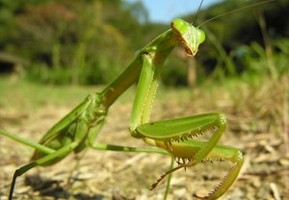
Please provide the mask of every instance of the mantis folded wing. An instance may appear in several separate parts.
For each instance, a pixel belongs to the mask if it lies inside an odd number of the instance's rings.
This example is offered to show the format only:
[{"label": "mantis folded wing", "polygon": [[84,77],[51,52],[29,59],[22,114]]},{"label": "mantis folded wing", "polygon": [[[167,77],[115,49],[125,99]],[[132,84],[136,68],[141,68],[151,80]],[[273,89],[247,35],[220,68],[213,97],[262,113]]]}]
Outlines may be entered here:
[{"label": "mantis folded wing", "polygon": [[[150,114],[154,97],[156,92],[163,64],[173,48],[177,45],[182,45],[189,56],[194,56],[196,53],[200,44],[204,42],[205,38],[204,32],[181,19],[177,19],[172,22],[172,28],[159,36],[149,44],[139,51],[135,58],[123,73],[119,76],[101,92],[90,95],[73,110],[49,130],[38,143],[34,143],[21,138],[6,131],[0,129],[0,133],[15,140],[32,147],[36,149],[29,163],[16,170],[13,177],[10,190],[9,199],[12,199],[13,193],[17,178],[35,166],[42,166],[55,164],[72,152],[78,153],[88,146],[98,150],[106,150],[130,152],[148,152],[159,153],[169,155],[176,159],[178,166],[166,172],[156,183],[152,185],[152,190],[167,175],[181,168],[188,168],[207,160],[226,160],[232,163],[232,167],[214,190],[204,197],[195,196],[199,198],[208,199],[216,199],[225,193],[236,179],[241,168],[243,161],[242,153],[237,149],[230,147],[218,145],[217,144],[226,127],[226,120],[224,114],[212,113],[162,121],[150,122]],[[141,148],[101,144],[95,143],[95,140],[104,123],[109,108],[121,94],[137,80],[139,79],[137,91],[133,106],[130,124],[130,131],[132,136],[136,138],[142,139],[148,144],[157,148]],[[200,142],[192,139],[206,133],[210,133],[212,137],[206,142]]]}]

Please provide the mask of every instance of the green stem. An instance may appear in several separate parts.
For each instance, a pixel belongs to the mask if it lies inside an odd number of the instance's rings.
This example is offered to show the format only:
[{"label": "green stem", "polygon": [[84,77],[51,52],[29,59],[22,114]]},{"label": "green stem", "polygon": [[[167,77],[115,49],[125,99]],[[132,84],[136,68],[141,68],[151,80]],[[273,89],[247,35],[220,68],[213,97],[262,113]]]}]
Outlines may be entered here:
[{"label": "green stem", "polygon": [[[167,178],[166,189],[165,188],[164,198],[162,199],[166,200],[170,190],[170,186],[172,175],[172,173],[170,173]],[[174,159],[172,156],[171,161],[171,162],[169,170],[173,169],[174,165]]]}]

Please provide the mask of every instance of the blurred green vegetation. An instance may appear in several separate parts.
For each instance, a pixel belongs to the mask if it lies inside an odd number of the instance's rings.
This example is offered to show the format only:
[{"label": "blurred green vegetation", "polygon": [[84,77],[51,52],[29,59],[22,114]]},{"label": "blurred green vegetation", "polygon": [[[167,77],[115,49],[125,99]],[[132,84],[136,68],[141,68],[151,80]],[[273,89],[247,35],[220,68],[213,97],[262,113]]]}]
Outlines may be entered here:
[{"label": "blurred green vegetation", "polygon": [[[136,51],[144,46],[158,35],[170,27],[165,24],[154,24],[148,21],[147,12],[140,1],[133,4],[120,0],[112,0],[108,1],[100,0],[36,0],[30,1],[20,0],[16,1],[0,0],[0,75],[8,71],[17,78],[45,84],[62,85],[66,84],[79,85],[106,84],[115,78],[128,64],[133,57]],[[277,79],[288,72],[289,37],[289,2],[285,0],[279,0],[273,3],[264,4],[223,16],[204,24],[202,22],[219,15],[260,1],[227,0],[202,10],[198,15],[196,25],[201,24],[201,28],[206,32],[207,40],[201,47],[193,65],[189,65],[188,59],[183,56],[181,49],[176,49],[166,63],[166,65],[162,79],[165,85],[181,86],[190,84],[186,67],[192,67],[193,85],[206,80],[223,80],[229,77],[239,77],[249,80],[254,80],[262,75]],[[194,21],[196,15],[182,16],[189,21]],[[10,71],[6,69],[12,63],[16,64]]]}]

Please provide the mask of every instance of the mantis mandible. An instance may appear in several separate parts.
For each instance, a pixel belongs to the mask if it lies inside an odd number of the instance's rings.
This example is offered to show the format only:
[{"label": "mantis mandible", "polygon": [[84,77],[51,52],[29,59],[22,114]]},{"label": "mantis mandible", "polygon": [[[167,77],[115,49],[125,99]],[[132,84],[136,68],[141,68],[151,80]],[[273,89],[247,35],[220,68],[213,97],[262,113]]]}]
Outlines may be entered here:
[{"label": "mantis mandible", "polygon": [[[194,56],[197,52],[199,45],[205,41],[205,33],[182,19],[174,19],[171,25],[171,29],[163,33],[138,52],[131,64],[111,83],[101,92],[90,95],[86,98],[74,109],[50,129],[42,138],[38,143],[31,142],[1,129],[0,134],[4,135],[26,145],[33,147],[35,151],[29,163],[17,169],[14,174],[11,184],[9,199],[13,199],[13,194],[17,178],[31,169],[37,166],[43,166],[55,164],[72,152],[78,153],[88,147],[98,150],[105,150],[131,152],[148,152],[159,153],[171,156],[177,161],[178,166],[167,171],[153,184],[151,189],[155,188],[160,181],[167,175],[181,168],[187,168],[192,167],[206,160],[222,160],[229,161],[232,165],[227,174],[214,189],[206,196],[202,197],[194,195],[201,199],[216,199],[225,193],[236,179],[243,163],[243,157],[241,151],[232,147],[225,146],[217,144],[225,129],[227,122],[224,114],[214,113],[202,114],[180,118],[160,121],[150,122],[150,114],[154,97],[157,90],[159,80],[163,64],[170,53],[176,45],[180,45],[184,47],[188,56]],[[101,144],[95,142],[99,132],[104,124],[109,108],[126,89],[130,87],[137,79],[139,80],[136,95],[134,100],[129,129],[132,136],[138,139],[142,139],[146,143],[157,148],[142,148]],[[210,134],[210,139],[207,141],[197,141],[193,139],[204,134]]]}]

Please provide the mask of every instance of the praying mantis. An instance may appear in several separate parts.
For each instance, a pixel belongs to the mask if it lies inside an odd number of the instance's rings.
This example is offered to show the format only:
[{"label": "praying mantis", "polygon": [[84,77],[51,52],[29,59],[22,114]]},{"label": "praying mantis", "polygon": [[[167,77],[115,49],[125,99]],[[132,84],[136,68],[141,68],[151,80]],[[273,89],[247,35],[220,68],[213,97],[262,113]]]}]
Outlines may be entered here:
[{"label": "praying mantis", "polygon": [[[37,166],[43,166],[52,165],[60,161],[72,152],[79,153],[88,147],[98,150],[106,150],[128,152],[137,152],[158,153],[170,156],[176,160],[178,166],[167,171],[152,185],[151,189],[155,188],[162,179],[177,170],[182,168],[187,169],[205,161],[217,161],[221,160],[230,162],[232,166],[217,186],[207,196],[194,196],[200,199],[216,199],[224,194],[230,187],[236,179],[242,166],[244,159],[241,151],[232,147],[217,144],[225,130],[227,124],[225,115],[218,113],[209,113],[153,122],[150,121],[150,115],[154,98],[156,93],[163,65],[167,57],[176,45],[180,45],[184,48],[188,56],[193,56],[197,53],[199,45],[205,41],[205,33],[200,29],[181,19],[174,19],[171,25],[171,29],[163,33],[146,46],[140,50],[128,67],[112,82],[100,92],[89,95],[75,108],[49,130],[37,144],[10,133],[4,130],[0,129],[0,134],[36,149],[29,163],[17,169],[14,174],[12,179],[9,196],[9,200],[12,200],[17,178],[31,169]],[[104,123],[110,107],[129,87],[138,80],[138,84],[132,110],[129,128],[132,137],[143,140],[147,144],[153,146],[153,148],[143,148],[102,144],[95,142],[98,135]],[[198,141],[194,139],[203,134],[210,134],[208,141]]]}]

